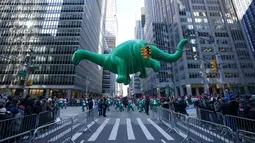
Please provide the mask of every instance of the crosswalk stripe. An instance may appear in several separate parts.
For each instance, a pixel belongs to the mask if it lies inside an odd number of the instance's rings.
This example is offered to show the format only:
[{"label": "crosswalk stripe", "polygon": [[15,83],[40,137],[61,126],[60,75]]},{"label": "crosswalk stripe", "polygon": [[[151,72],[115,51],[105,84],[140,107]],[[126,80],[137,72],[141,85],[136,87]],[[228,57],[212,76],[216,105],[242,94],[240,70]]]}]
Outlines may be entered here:
[{"label": "crosswalk stripe", "polygon": [[102,125],[101,123],[101,125],[96,131],[88,140],[89,141],[95,141],[104,128],[108,122],[109,120],[109,118],[107,118],[103,123]]},{"label": "crosswalk stripe", "polygon": [[[96,122],[100,119],[96,119],[96,120],[90,123],[87,127],[88,128],[86,128],[81,131],[85,131],[84,132],[88,130],[86,129],[92,127],[95,123]],[[72,138],[72,140],[75,140],[83,134],[84,133],[79,132],[75,134],[74,134]]]},{"label": "crosswalk stripe", "polygon": [[159,132],[168,140],[175,140],[168,134],[160,127],[154,122],[150,119],[148,117],[147,119]]},{"label": "crosswalk stripe", "polygon": [[84,143],[84,140],[83,140],[79,143]]},{"label": "crosswalk stripe", "polygon": [[154,138],[150,133],[146,127],[143,123],[140,118],[137,118],[138,123],[142,130],[148,140],[156,140]]},{"label": "crosswalk stripe", "polygon": [[112,130],[110,135],[108,139],[109,140],[116,140],[118,130],[120,121],[120,118],[117,118]]},{"label": "crosswalk stripe", "polygon": [[128,140],[135,140],[134,132],[133,131],[130,118],[127,118],[126,120],[127,128]]}]

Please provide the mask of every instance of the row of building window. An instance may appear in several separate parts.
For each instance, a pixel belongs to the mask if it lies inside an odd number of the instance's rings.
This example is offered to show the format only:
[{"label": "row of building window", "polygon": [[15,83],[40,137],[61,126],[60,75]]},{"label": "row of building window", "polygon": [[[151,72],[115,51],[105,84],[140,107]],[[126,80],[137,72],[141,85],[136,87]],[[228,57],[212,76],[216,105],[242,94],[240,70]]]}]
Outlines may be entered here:
[{"label": "row of building window", "polygon": [[[239,76],[239,74],[237,73],[225,73],[224,76],[225,74],[225,78],[238,78]],[[206,73],[206,77],[209,78],[219,78],[220,77],[219,73]],[[190,73],[189,76],[189,78],[203,78],[202,74],[198,73]]]},{"label": "row of building window", "polygon": [[75,45],[79,45],[79,42],[72,41],[68,41],[64,42],[65,41],[61,42],[62,41],[58,42],[51,41],[39,42],[30,42],[27,44],[22,44],[22,42],[8,42],[0,41],[0,45],[53,45],[51,46],[56,45],[68,45],[72,46]]},{"label": "row of building window", "polygon": [[[59,24],[55,26],[53,25],[51,26],[50,24],[48,28],[80,28],[81,27],[80,23],[79,25],[71,24],[61,25],[63,24]],[[17,28],[17,26],[13,25],[0,25],[0,28],[6,28],[10,29]],[[43,27],[38,27],[41,28]]]},{"label": "row of building window", "polygon": [[245,73],[245,77],[252,78],[254,78],[255,77],[255,73]]}]

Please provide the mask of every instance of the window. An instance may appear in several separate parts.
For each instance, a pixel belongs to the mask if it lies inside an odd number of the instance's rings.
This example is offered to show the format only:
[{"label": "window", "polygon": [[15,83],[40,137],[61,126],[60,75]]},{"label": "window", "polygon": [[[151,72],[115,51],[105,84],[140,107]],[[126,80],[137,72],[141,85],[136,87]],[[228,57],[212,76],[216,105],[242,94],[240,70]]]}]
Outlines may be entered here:
[{"label": "window", "polygon": [[217,37],[228,37],[228,33],[222,33],[216,32],[215,35]]},{"label": "window", "polygon": [[189,63],[188,66],[188,68],[192,69],[193,67],[193,69],[200,68],[200,64],[195,64]]},{"label": "window", "polygon": [[225,53],[223,52],[232,52],[232,48],[230,47],[220,47],[218,48],[219,52]]},{"label": "window", "polygon": [[237,73],[226,73],[224,74],[225,78],[238,78],[239,76],[239,74]]},{"label": "window", "polygon": [[201,47],[202,52],[214,52],[213,48],[211,47]]},{"label": "window", "polygon": [[219,73],[206,73],[206,77],[209,78],[219,78],[219,76],[220,78]]},{"label": "window", "polygon": [[202,78],[201,74],[199,73],[189,73],[189,78]]},{"label": "window", "polygon": [[193,12],[194,16],[204,16],[205,18],[206,14],[205,12],[204,12]]}]

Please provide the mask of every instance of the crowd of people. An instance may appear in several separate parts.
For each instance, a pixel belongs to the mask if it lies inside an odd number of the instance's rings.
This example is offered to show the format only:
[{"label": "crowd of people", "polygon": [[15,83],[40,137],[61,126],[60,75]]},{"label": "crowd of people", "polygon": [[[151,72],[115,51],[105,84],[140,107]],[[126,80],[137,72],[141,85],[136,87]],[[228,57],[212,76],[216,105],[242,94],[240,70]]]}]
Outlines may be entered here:
[{"label": "crowd of people", "polygon": [[212,96],[205,95],[195,101],[195,106],[201,109],[210,110],[210,111],[219,112],[223,114],[224,115],[229,115],[242,117],[246,118],[255,119],[255,95],[240,95],[230,94],[226,97],[225,97],[221,95],[210,95]]},{"label": "crowd of people", "polygon": [[57,106],[56,108],[57,102],[57,98],[53,97],[54,98],[47,98],[47,99],[43,97],[38,98],[38,99],[30,97],[29,95],[24,98],[21,97],[7,96],[0,95],[0,121],[2,120],[6,120],[6,119],[22,117],[28,115],[35,114],[39,115],[41,112],[48,111],[52,111],[57,110]]}]

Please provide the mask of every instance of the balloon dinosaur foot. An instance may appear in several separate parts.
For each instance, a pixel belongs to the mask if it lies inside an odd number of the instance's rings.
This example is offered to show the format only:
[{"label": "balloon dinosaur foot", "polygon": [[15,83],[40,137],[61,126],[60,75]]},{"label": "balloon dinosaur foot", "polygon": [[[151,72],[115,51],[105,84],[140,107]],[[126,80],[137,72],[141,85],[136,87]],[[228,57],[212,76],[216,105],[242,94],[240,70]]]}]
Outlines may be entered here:
[{"label": "balloon dinosaur foot", "polygon": [[117,80],[116,78],[117,83],[125,83],[126,82],[127,84],[128,80],[126,76],[118,75]]},{"label": "balloon dinosaur foot", "polygon": [[132,81],[131,80],[129,77],[125,82],[124,80],[124,85],[130,85],[128,84]]},{"label": "balloon dinosaur foot", "polygon": [[154,62],[152,67],[154,71],[155,72],[159,72],[160,68],[160,62],[156,61],[157,62]]}]

